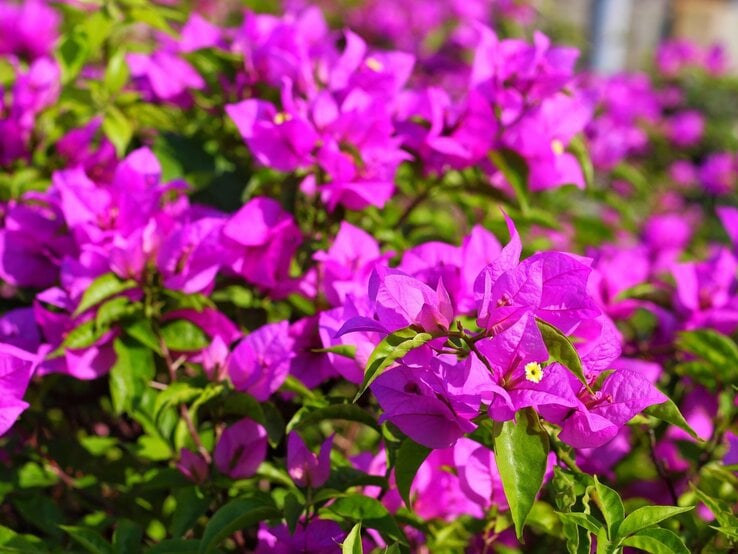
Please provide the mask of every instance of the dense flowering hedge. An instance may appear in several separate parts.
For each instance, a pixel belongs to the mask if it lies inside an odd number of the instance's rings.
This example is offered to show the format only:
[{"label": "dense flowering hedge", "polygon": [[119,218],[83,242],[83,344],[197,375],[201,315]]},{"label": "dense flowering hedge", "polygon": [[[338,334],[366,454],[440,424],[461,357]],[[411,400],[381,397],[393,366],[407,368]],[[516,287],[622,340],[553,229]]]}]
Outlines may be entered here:
[{"label": "dense flowering hedge", "polygon": [[738,487],[738,344],[738,198],[738,86],[721,51],[673,41],[660,47],[651,72],[598,77],[577,70],[578,52],[530,29],[536,12],[514,1],[293,2],[244,10],[229,3],[60,2],[0,0],[0,290],[3,306],[0,318],[0,550],[12,552],[523,552],[726,552],[736,547]]}]

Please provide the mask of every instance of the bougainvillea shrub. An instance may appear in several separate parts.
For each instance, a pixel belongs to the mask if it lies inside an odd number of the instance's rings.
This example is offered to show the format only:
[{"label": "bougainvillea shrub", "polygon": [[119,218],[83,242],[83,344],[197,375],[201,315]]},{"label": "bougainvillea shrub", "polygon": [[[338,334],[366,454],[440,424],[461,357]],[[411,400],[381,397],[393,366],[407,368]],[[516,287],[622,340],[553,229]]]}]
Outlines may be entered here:
[{"label": "bougainvillea shrub", "polygon": [[388,0],[263,3],[0,0],[0,550],[10,552],[293,553],[728,552],[736,548],[738,488],[738,196],[738,85],[723,51],[674,40],[663,45],[644,72],[601,77],[583,72],[579,52],[536,30],[536,11],[523,2],[502,0],[394,2]]}]

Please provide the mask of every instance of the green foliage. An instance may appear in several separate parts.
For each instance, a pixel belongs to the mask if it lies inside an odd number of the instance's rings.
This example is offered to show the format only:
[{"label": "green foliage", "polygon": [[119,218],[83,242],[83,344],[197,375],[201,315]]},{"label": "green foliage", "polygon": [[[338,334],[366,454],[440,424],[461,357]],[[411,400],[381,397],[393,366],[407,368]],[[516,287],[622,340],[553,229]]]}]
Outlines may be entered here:
[{"label": "green foliage", "polygon": [[555,327],[540,319],[535,319],[552,360],[560,363],[570,371],[580,380],[587,390],[591,392],[590,386],[586,379],[580,358],[578,353],[568,337]]},{"label": "green foliage", "polygon": [[549,450],[548,436],[541,427],[537,415],[531,410],[520,411],[515,421],[507,421],[496,425],[494,441],[494,449],[496,461],[518,538],[522,539],[523,528],[543,482]]},{"label": "green foliage", "polygon": [[400,495],[408,508],[411,508],[410,490],[412,486],[412,483],[419,468],[431,452],[431,449],[416,443],[409,438],[403,439],[403,441],[396,455],[397,460],[394,467],[395,481]]},{"label": "green foliage", "polygon": [[198,554],[209,554],[216,551],[217,546],[225,539],[237,531],[269,519],[277,518],[282,514],[274,507],[269,505],[264,497],[235,499],[224,505],[213,514],[205,528],[198,550]]},{"label": "green foliage", "polygon": [[395,363],[401,359],[412,350],[421,346],[433,339],[433,335],[418,330],[413,325],[391,333],[384,338],[374,349],[367,362],[364,375],[364,379],[355,397],[354,402],[360,398],[375,379]]},{"label": "green foliage", "polygon": [[676,342],[677,347],[700,358],[699,362],[691,361],[685,362],[677,366],[677,371],[697,380],[704,385],[713,389],[719,386],[738,384],[738,346],[731,338],[710,329],[682,332]]},{"label": "green foliage", "polygon": [[342,554],[363,554],[363,546],[361,540],[361,523],[357,523],[351,530],[342,544]]}]

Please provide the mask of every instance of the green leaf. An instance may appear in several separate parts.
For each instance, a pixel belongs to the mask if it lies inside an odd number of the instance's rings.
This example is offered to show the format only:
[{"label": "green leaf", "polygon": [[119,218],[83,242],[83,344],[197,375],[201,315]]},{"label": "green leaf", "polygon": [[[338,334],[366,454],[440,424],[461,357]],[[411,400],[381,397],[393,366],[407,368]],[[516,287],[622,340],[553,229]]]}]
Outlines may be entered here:
[{"label": "green leaf", "polygon": [[685,431],[696,440],[704,443],[704,439],[700,438],[687,422],[677,406],[670,398],[665,402],[658,404],[652,405],[645,409],[643,413],[661,420],[676,426]]},{"label": "green leaf", "polygon": [[595,380],[592,385],[594,392],[599,392],[605,382],[612,374],[617,371],[612,369],[610,370],[605,370],[600,373]]},{"label": "green leaf", "polygon": [[611,173],[612,178],[617,179],[624,180],[632,184],[637,190],[642,191],[648,190],[651,183],[646,175],[634,166],[624,162],[614,168]]},{"label": "green leaf", "polygon": [[104,133],[116,148],[116,152],[119,158],[124,157],[127,148],[133,136],[133,128],[130,122],[122,112],[117,107],[110,105],[107,109],[103,120],[102,127]]},{"label": "green leaf", "polygon": [[117,358],[109,373],[109,385],[114,412],[119,415],[125,412],[132,412],[137,408],[142,397],[150,382],[155,377],[155,368],[153,354],[149,349],[132,340],[125,337],[117,337],[113,345]]},{"label": "green leaf", "polygon": [[117,554],[134,554],[141,552],[141,548],[143,535],[143,530],[140,525],[128,519],[119,519],[116,524],[112,539],[113,551]]},{"label": "green leaf", "polygon": [[155,353],[160,354],[160,344],[154,331],[150,321],[147,319],[140,319],[130,323],[125,324],[123,328],[126,334],[133,338],[140,343],[150,349]]},{"label": "green leaf", "polygon": [[589,514],[577,512],[566,513],[560,512],[556,512],[562,522],[569,522],[585,529],[591,533],[597,535],[602,527],[602,523],[591,515]]},{"label": "green leaf", "polygon": [[734,527],[728,528],[720,526],[710,526],[710,528],[715,530],[724,535],[733,539],[734,540],[738,539],[738,527]]},{"label": "green leaf", "polygon": [[137,442],[137,455],[143,458],[154,461],[162,461],[171,459],[173,457],[174,453],[169,443],[159,436],[149,435],[144,435],[139,438]]},{"label": "green leaf", "polygon": [[186,404],[199,397],[203,389],[195,387],[184,381],[177,381],[172,383],[163,391],[157,395],[154,411],[155,418],[158,418],[165,409],[171,406],[178,406],[181,404]]},{"label": "green leaf", "polygon": [[502,173],[507,181],[514,190],[521,211],[525,217],[529,210],[528,193],[528,180],[529,170],[526,160],[513,150],[504,148],[492,151],[488,155],[491,161]]},{"label": "green leaf", "polygon": [[99,533],[91,529],[75,526],[60,525],[60,528],[66,532],[73,540],[87,551],[93,554],[114,554],[112,547]]},{"label": "green leaf", "polygon": [[204,494],[195,485],[178,489],[175,494],[176,506],[172,520],[171,534],[175,537],[181,537],[188,531],[194,527],[197,521],[202,515],[206,513],[211,501],[210,497]]},{"label": "green leaf", "polygon": [[356,486],[376,486],[385,489],[389,487],[387,480],[383,476],[371,475],[349,466],[339,466],[331,470],[330,476],[324,487],[340,491],[343,491]]},{"label": "green leaf", "polygon": [[137,309],[137,305],[131,302],[130,299],[124,296],[119,296],[106,301],[99,306],[95,318],[95,323],[98,328],[108,328],[113,324],[132,313]]},{"label": "green leaf", "polygon": [[301,410],[289,424],[286,431],[290,432],[294,429],[300,429],[315,425],[317,423],[324,420],[335,419],[359,422],[364,424],[372,428],[378,432],[381,432],[380,426],[372,415],[368,411],[353,404],[335,404],[314,410],[306,409]]},{"label": "green leaf", "polygon": [[282,514],[273,506],[268,504],[265,499],[249,498],[244,498],[230,501],[218,510],[209,521],[204,531],[199,549],[199,554],[206,554],[214,552],[219,543],[237,531],[255,525],[264,520],[280,518]]},{"label": "green leaf", "polygon": [[12,497],[12,504],[17,511],[26,522],[54,538],[61,538],[63,535],[60,529],[59,523],[63,520],[63,514],[58,503],[47,496],[35,495],[18,495]]},{"label": "green leaf", "polygon": [[545,344],[551,357],[572,372],[591,394],[593,392],[590,387],[585,377],[581,360],[578,353],[568,337],[555,327],[540,319],[536,318],[537,325],[542,335]]},{"label": "green leaf", "polygon": [[115,52],[108,62],[103,81],[105,87],[109,93],[114,94],[121,90],[128,80],[130,73],[125,58],[126,51],[122,48]]},{"label": "green leaf", "polygon": [[273,403],[266,402],[261,405],[264,416],[264,422],[263,424],[267,432],[269,443],[275,448],[281,441],[284,435],[285,427],[285,423],[281,412]]},{"label": "green leaf", "polygon": [[35,462],[29,461],[17,469],[17,484],[19,488],[50,487],[59,481],[59,476],[55,473],[45,467],[41,466]]},{"label": "green leaf", "polygon": [[76,316],[81,314],[96,305],[110,297],[137,286],[137,283],[132,279],[123,280],[115,274],[110,272],[97,277],[86,289],[74,314]]},{"label": "green leaf", "polygon": [[41,538],[28,534],[19,534],[5,526],[0,525],[0,552],[9,552],[30,553],[39,554],[49,552]]},{"label": "green leaf", "polygon": [[363,547],[361,537],[361,523],[357,523],[351,530],[342,544],[342,554],[363,554]]},{"label": "green leaf", "polygon": [[294,534],[299,519],[304,509],[303,504],[299,502],[296,496],[291,492],[287,494],[284,500],[284,510],[286,523],[291,534]]},{"label": "green leaf", "polygon": [[412,350],[421,346],[434,338],[432,334],[419,331],[411,326],[396,331],[385,337],[375,348],[368,359],[362,384],[354,399],[354,403],[360,398],[373,381],[395,362],[403,357]]},{"label": "green leaf", "polygon": [[204,331],[197,325],[191,321],[184,319],[175,319],[164,324],[161,329],[161,335],[165,343],[170,350],[179,351],[190,351],[199,350],[207,346],[209,341]]},{"label": "green leaf", "polygon": [[616,536],[620,525],[624,518],[624,507],[621,499],[617,492],[603,484],[601,484],[595,475],[594,480],[594,492],[593,499],[597,505],[605,519],[607,530],[607,536],[611,538]]},{"label": "green leaf", "polygon": [[419,468],[430,453],[431,449],[416,443],[411,438],[406,438],[400,447],[397,454],[397,460],[394,468],[396,485],[401,496],[408,508],[412,509],[409,496],[411,487],[416,474]]},{"label": "green leaf", "polygon": [[589,150],[581,135],[577,135],[571,140],[566,150],[574,156],[581,167],[586,187],[591,189],[594,184],[595,175],[592,160],[590,156]]},{"label": "green leaf", "polygon": [[130,11],[130,15],[133,21],[147,24],[156,29],[164,32],[173,36],[177,36],[166,19],[162,14],[162,10],[158,9],[158,6],[154,5],[143,5],[135,7]]},{"label": "green leaf", "polygon": [[532,508],[543,481],[549,449],[548,435],[541,429],[535,413],[529,409],[517,412],[517,421],[507,421],[496,425],[495,448],[495,458],[518,538],[522,542],[522,533],[525,522]]},{"label": "green leaf", "polygon": [[93,456],[104,456],[113,448],[117,447],[119,440],[115,437],[91,435],[90,436],[80,437],[79,442],[82,447]]},{"label": "green leaf", "polygon": [[715,378],[719,381],[727,384],[738,383],[738,346],[731,338],[710,329],[702,329],[680,333],[676,342],[677,348],[691,353],[703,359],[711,365],[715,372]]},{"label": "green leaf", "polygon": [[619,528],[618,534],[621,538],[651,526],[676,515],[682,513],[692,510],[693,506],[684,507],[666,506],[644,506],[635,510],[624,519]]},{"label": "green leaf", "polygon": [[66,84],[73,80],[81,70],[88,58],[90,53],[89,46],[84,36],[80,33],[72,33],[65,38],[58,47],[56,56],[62,71],[62,83]]},{"label": "green leaf", "polygon": [[[562,530],[564,537],[566,540],[567,551],[571,554],[591,554],[591,549],[592,541],[590,532],[570,521],[562,521]],[[605,532],[603,527],[600,532]]]},{"label": "green leaf", "polygon": [[71,330],[65,337],[61,345],[53,354],[63,354],[65,349],[82,349],[90,347],[94,344],[106,333],[108,329],[98,328],[94,320],[88,320]]},{"label": "green leaf", "polygon": [[324,348],[317,348],[311,349],[311,352],[318,353],[331,353],[345,357],[355,359],[356,350],[356,346],[351,344],[341,344],[330,347]]},{"label": "green leaf", "polygon": [[608,533],[607,528],[603,527],[598,531],[597,537],[596,554],[612,554],[611,542],[608,537]]},{"label": "green leaf", "polygon": [[290,392],[298,395],[307,400],[314,401],[319,397],[316,392],[308,388],[298,379],[292,375],[288,375],[279,390],[285,392]]},{"label": "green leaf", "polygon": [[711,497],[701,490],[695,488],[695,492],[697,496],[710,510],[715,516],[716,520],[720,523],[721,527],[730,528],[738,528],[738,517],[734,514],[731,506],[725,501]]},{"label": "green leaf", "polygon": [[105,40],[110,36],[111,32],[117,23],[107,15],[105,10],[99,10],[91,14],[86,14],[84,20],[79,27],[81,32],[84,36],[89,47],[90,52],[97,52],[100,48]]},{"label": "green leaf", "polygon": [[648,529],[644,529],[622,541],[622,546],[629,546],[653,554],[688,554],[690,552],[680,538],[676,534],[669,530],[661,528],[652,528]]},{"label": "green leaf", "polygon": [[363,527],[375,529],[387,537],[394,539],[406,545],[408,541],[394,519],[381,502],[373,498],[359,494],[352,494],[338,498],[333,504],[326,507],[326,509],[336,515],[349,520],[362,523]]},{"label": "green leaf", "polygon": [[220,408],[228,415],[233,415],[243,417],[248,417],[260,424],[264,425],[264,415],[262,405],[253,397],[245,393],[234,392],[226,397],[225,401],[221,404]]}]

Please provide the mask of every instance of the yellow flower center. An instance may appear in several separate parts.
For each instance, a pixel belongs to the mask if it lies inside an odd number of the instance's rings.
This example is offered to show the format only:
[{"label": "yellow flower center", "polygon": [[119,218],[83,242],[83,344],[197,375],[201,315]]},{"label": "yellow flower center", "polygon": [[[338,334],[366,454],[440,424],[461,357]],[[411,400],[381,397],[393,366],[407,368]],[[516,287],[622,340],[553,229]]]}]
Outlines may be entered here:
[{"label": "yellow flower center", "polygon": [[526,364],[524,368],[525,372],[525,376],[527,380],[535,383],[539,383],[543,377],[543,370],[540,364],[536,362],[531,362]]},{"label": "yellow flower center", "polygon": [[275,124],[280,125],[292,119],[292,117],[289,113],[283,112],[279,112],[274,116],[273,120]]},{"label": "yellow flower center", "polygon": [[375,72],[380,72],[384,70],[384,65],[377,59],[373,57],[370,57],[365,60],[365,65],[370,69]]},{"label": "yellow flower center", "polygon": [[553,152],[557,155],[560,155],[564,153],[565,149],[564,144],[558,139],[554,139],[551,143],[551,148]]}]

